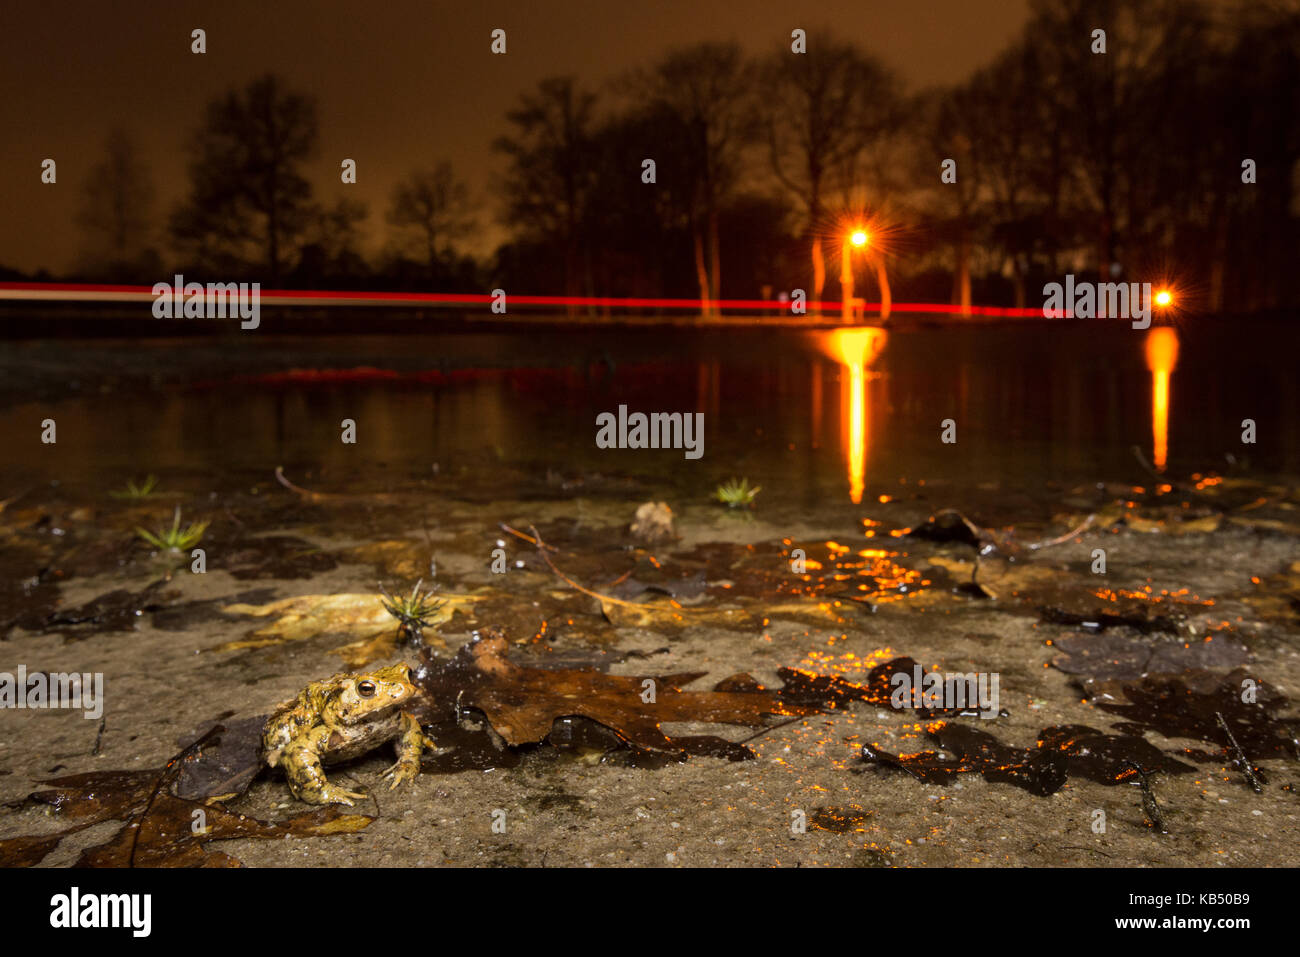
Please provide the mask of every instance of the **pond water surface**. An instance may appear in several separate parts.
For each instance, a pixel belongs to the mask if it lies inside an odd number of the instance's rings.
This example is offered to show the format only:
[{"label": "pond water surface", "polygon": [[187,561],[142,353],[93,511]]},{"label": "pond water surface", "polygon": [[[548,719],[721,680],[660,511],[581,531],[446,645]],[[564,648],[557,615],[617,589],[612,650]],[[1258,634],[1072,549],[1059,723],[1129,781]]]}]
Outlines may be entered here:
[{"label": "pond water surface", "polygon": [[[1247,467],[1254,473],[1295,474],[1300,463],[1300,401],[1296,381],[1297,324],[1202,321],[1138,331],[1118,323],[1058,323],[837,331],[624,329],[296,338],[256,335],[135,341],[30,341],[6,345],[0,426],[7,489],[50,481],[105,490],[144,473],[188,473],[214,484],[268,476],[276,466],[332,488],[381,489],[412,479],[457,475],[479,496],[519,497],[541,479],[560,486],[587,476],[623,478],[664,495],[706,495],[718,482],[740,475],[763,487],[763,500],[807,509],[877,498],[919,481],[967,488],[1001,486],[1031,494],[1091,480],[1152,481],[1145,464],[1179,475]],[[622,405],[632,412],[704,412],[703,456],[689,460],[681,450],[598,449],[596,417]],[[40,443],[40,422],[57,421],[57,446]],[[356,422],[356,444],[340,441],[344,419]],[[1255,421],[1257,443],[1242,443],[1244,419]],[[955,427],[955,443],[940,440],[948,419]]]}]

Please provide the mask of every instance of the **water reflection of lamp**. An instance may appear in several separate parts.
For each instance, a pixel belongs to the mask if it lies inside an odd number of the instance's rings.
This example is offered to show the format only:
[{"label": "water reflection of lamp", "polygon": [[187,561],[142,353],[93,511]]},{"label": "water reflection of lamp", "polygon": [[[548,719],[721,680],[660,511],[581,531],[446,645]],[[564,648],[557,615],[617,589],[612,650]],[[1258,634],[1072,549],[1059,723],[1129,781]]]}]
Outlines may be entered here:
[{"label": "water reflection of lamp", "polygon": [[848,375],[843,381],[841,404],[841,415],[845,425],[844,438],[851,502],[860,504],[865,486],[868,416],[866,388],[867,370],[881,352],[887,340],[887,333],[879,327],[841,328],[823,334],[820,345],[826,355],[847,369]]},{"label": "water reflection of lamp", "polygon": [[1168,427],[1170,396],[1170,377],[1177,364],[1179,345],[1177,334],[1169,326],[1155,326],[1148,332],[1145,348],[1147,365],[1152,375],[1152,411],[1153,463],[1156,469],[1163,471],[1166,465],[1168,452]]}]

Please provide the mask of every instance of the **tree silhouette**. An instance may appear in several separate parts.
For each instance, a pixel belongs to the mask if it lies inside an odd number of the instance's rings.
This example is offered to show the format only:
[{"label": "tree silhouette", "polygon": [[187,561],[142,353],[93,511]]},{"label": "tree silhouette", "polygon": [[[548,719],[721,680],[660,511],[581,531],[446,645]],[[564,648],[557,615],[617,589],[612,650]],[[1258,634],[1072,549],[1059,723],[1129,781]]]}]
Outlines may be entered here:
[{"label": "tree silhouette", "polygon": [[810,247],[813,279],[811,299],[815,307],[821,300],[826,278],[824,244],[831,224],[827,222],[828,189],[847,187],[863,153],[894,127],[901,111],[900,83],[886,68],[851,45],[829,37],[827,30],[818,30],[807,52],[795,55],[784,46],[763,61],[760,106],[772,172],[779,185],[801,205],[805,218],[805,237]]},{"label": "tree silhouette", "polygon": [[311,185],[302,173],[301,164],[314,153],[317,136],[316,106],[313,98],[285,90],[282,80],[269,74],[252,82],[241,92],[232,92],[210,104],[202,127],[197,131],[190,171],[191,186],[188,200],[172,214],[171,229],[176,241],[209,268],[245,270],[259,265],[272,283],[278,281],[297,252],[298,243],[314,219]]},{"label": "tree silhouette", "polygon": [[292,275],[296,282],[310,286],[315,286],[337,280],[354,280],[366,278],[369,269],[360,250],[362,239],[360,225],[368,216],[367,206],[358,201],[342,197],[331,207],[317,209],[306,229],[297,264]]},{"label": "tree silhouette", "polygon": [[494,141],[494,148],[509,158],[509,169],[502,184],[505,221],[516,235],[530,243],[556,243],[563,251],[565,295],[578,295],[584,284],[582,237],[580,227],[592,198],[593,123],[596,98],[571,77],[552,77],[542,80],[535,91],[521,96],[518,106],[506,114],[515,131]]},{"label": "tree silhouette", "polygon": [[697,279],[702,300],[715,300],[720,296],[721,268],[719,213],[738,181],[744,146],[755,130],[756,118],[753,112],[752,91],[755,68],[734,43],[705,42],[671,52],[651,68],[634,73],[628,87],[677,127],[664,129],[665,140],[675,135],[684,155],[689,183],[689,218]]},{"label": "tree silhouette", "polygon": [[151,218],[154,189],[148,170],[140,160],[134,139],[123,129],[115,128],[108,134],[105,144],[105,158],[90,169],[83,186],[82,201],[76,221],[83,230],[83,263],[88,273],[111,275],[138,271],[147,264],[156,264],[157,252],[149,248],[153,229]]},{"label": "tree silhouette", "polygon": [[427,264],[430,282],[437,279],[444,259],[452,256],[451,242],[467,235],[475,223],[470,211],[468,187],[455,176],[450,163],[443,161],[431,168],[414,172],[394,188],[387,220],[397,231],[396,247],[403,250],[417,248]]}]

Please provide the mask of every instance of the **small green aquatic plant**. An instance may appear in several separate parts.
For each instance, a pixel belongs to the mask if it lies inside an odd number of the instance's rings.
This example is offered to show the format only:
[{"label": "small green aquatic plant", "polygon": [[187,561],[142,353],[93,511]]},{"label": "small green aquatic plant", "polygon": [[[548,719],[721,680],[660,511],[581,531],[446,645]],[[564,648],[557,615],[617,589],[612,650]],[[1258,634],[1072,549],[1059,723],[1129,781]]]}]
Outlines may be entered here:
[{"label": "small green aquatic plant", "polygon": [[150,474],[138,485],[132,479],[128,479],[124,490],[110,491],[111,497],[121,500],[141,500],[149,498],[155,493],[158,481],[156,475]]},{"label": "small green aquatic plant", "polygon": [[161,529],[157,534],[137,526],[136,533],[145,541],[159,549],[175,551],[187,550],[198,544],[209,524],[207,521],[193,523],[183,529],[180,525],[181,519],[180,507],[176,507],[172,527]]},{"label": "small green aquatic plant", "polygon": [[432,591],[421,592],[422,578],[415,585],[409,597],[392,597],[380,582],[379,588],[384,597],[382,604],[386,611],[400,622],[399,639],[408,640],[417,646],[423,642],[422,630],[430,624],[429,618],[437,612],[446,602],[432,598]]},{"label": "small green aquatic plant", "polygon": [[718,486],[714,493],[714,499],[730,508],[752,508],[756,496],[761,490],[761,486],[750,486],[747,478],[733,479]]}]

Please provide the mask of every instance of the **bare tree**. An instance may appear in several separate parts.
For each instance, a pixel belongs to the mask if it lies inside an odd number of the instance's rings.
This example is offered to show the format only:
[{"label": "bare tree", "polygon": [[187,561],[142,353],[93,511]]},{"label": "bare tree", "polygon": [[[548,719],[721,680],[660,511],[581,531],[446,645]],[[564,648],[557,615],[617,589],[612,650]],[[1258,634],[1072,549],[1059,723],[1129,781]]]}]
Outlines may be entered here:
[{"label": "bare tree", "polygon": [[736,44],[707,42],[669,53],[657,65],[634,75],[627,86],[677,125],[685,153],[690,179],[689,217],[697,279],[702,300],[717,300],[720,294],[719,210],[734,188],[745,141],[754,128],[751,94],[755,72]]},{"label": "bare tree", "polygon": [[105,158],[91,167],[83,187],[82,203],[76,221],[84,230],[85,259],[92,270],[112,265],[138,262],[148,247],[152,233],[151,215],[154,191],[149,172],[139,158],[134,139],[123,129],[115,128],[108,134],[105,144]]},{"label": "bare tree", "polygon": [[760,109],[768,143],[771,168],[778,183],[799,203],[806,218],[805,236],[811,250],[814,309],[821,301],[826,276],[824,251],[827,189],[832,184],[843,187],[853,176],[863,153],[892,128],[901,110],[898,80],[884,67],[849,44],[829,39],[812,43],[806,53],[796,55],[783,48],[767,58],[762,65]]},{"label": "bare tree", "polygon": [[312,98],[285,90],[282,81],[271,74],[257,79],[241,92],[232,92],[209,105],[205,121],[196,135],[189,198],[172,216],[172,235],[209,263],[236,268],[260,262],[273,282],[281,276],[303,235],[315,219],[311,185],[303,175],[300,165],[314,153],[317,136],[316,106]]},{"label": "bare tree", "polygon": [[450,163],[443,161],[431,168],[414,172],[394,188],[387,220],[405,240],[408,247],[418,247],[427,263],[431,280],[437,277],[441,260],[451,253],[450,243],[468,234],[473,227],[467,185],[456,177]]},{"label": "bare tree", "polygon": [[[1020,41],[1005,51],[989,66],[977,72],[963,87],[959,108],[969,111],[974,120],[964,130],[983,188],[978,199],[991,224],[985,242],[1002,253],[1003,264],[1009,266],[1015,307],[1025,307],[1027,274],[1049,212],[1059,214],[1058,138],[1053,126],[1035,121],[1042,115],[1046,99],[1042,91],[1043,56],[1033,44]],[[967,192],[958,192],[958,199],[975,199]],[[960,283],[969,290],[969,275]],[[1060,234],[1056,228],[1048,239]]]},{"label": "bare tree", "polygon": [[305,233],[294,278],[299,281],[314,283],[339,278],[358,278],[366,273],[367,265],[360,250],[363,239],[361,225],[368,216],[368,209],[364,203],[348,198],[340,198],[333,206],[317,208]]},{"label": "bare tree", "polygon": [[[969,315],[971,304],[971,263],[977,227],[981,219],[977,214],[981,201],[979,185],[983,171],[973,145],[978,140],[980,120],[975,96],[968,86],[924,95],[918,98],[915,110],[927,118],[921,125],[925,138],[924,161],[933,186],[928,193],[935,206],[930,212],[931,230],[945,244],[951,245],[954,256],[952,302],[960,306],[963,315]],[[938,173],[950,160],[954,165],[944,171],[949,178],[946,182]]]},{"label": "bare tree", "polygon": [[583,261],[580,226],[592,197],[593,126],[596,96],[582,89],[573,77],[553,77],[542,80],[535,92],[522,95],[518,106],[506,114],[515,131],[496,140],[493,147],[511,160],[503,185],[505,197],[505,220],[514,233],[529,240],[555,242],[563,247],[566,295],[576,295],[582,286]]}]

